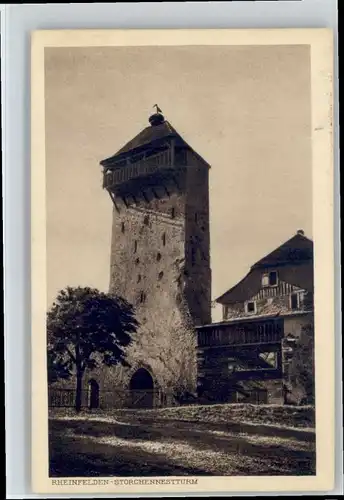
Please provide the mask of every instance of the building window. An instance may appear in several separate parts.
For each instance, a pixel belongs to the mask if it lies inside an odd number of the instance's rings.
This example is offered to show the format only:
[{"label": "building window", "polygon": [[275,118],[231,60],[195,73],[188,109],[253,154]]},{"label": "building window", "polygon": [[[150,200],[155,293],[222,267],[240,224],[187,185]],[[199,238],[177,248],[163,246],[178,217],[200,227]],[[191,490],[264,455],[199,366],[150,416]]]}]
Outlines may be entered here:
[{"label": "building window", "polygon": [[161,260],[161,253],[159,252],[158,251],[157,256],[156,258],[158,262]]},{"label": "building window", "polygon": [[140,262],[140,260],[138,257],[135,261],[135,263],[137,266]]},{"label": "building window", "polygon": [[290,297],[290,307],[292,310],[296,310],[299,309],[299,294],[297,293],[292,293]]},{"label": "building window", "polygon": [[149,223],[149,217],[150,216],[146,215],[143,220],[144,225],[148,225]]},{"label": "building window", "polygon": [[273,271],[269,273],[269,285],[272,286],[277,286],[278,281],[277,272],[275,271]]},{"label": "building window", "polygon": [[171,217],[172,219],[175,218],[176,212],[175,213],[175,209],[173,206],[171,209]]},{"label": "building window", "polygon": [[142,291],[141,290],[140,297],[140,303],[144,303],[146,299],[146,294]]},{"label": "building window", "polygon": [[124,233],[125,231],[125,225],[123,221],[121,224],[121,232]]},{"label": "building window", "polygon": [[269,286],[269,276],[268,274],[264,274],[262,277],[262,286],[265,287]]},{"label": "building window", "polygon": [[139,274],[137,278],[137,282],[138,284],[141,280],[141,275]]},{"label": "building window", "polygon": [[163,271],[161,271],[158,276],[158,279],[161,280],[162,279],[164,275]]},{"label": "building window", "polygon": [[271,286],[271,287],[279,285],[278,284],[278,276],[277,271],[271,271],[271,272],[263,274],[262,279],[262,286],[265,287]]},{"label": "building window", "polygon": [[254,314],[256,311],[256,303],[254,301],[250,301],[245,304],[246,312],[248,314]]},{"label": "building window", "polygon": [[137,251],[137,240],[135,240],[134,243],[134,253],[138,252]]},{"label": "building window", "polygon": [[164,232],[162,236],[162,241],[164,247],[166,244],[166,235]]}]

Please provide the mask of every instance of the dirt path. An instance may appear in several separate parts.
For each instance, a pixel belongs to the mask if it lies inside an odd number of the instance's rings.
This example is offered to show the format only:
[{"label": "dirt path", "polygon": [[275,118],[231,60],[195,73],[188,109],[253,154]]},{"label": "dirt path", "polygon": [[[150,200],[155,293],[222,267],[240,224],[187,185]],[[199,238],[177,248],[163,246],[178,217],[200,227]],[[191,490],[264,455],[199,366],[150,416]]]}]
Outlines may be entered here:
[{"label": "dirt path", "polygon": [[135,420],[132,415],[121,414],[119,418],[113,417],[89,416],[54,418],[50,419],[50,462],[51,476],[120,476],[213,475],[309,475],[315,473],[315,450],[314,433],[295,429],[280,429],[262,425],[256,426],[248,424],[229,423],[225,425],[200,422],[188,422],[170,419],[160,420],[141,417]]}]

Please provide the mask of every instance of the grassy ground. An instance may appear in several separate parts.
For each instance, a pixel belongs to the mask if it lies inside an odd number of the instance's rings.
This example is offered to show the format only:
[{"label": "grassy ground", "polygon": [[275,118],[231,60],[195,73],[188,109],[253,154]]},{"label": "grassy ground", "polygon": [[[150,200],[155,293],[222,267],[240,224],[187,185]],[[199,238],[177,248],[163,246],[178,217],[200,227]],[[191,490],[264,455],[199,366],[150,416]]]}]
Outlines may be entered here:
[{"label": "grassy ground", "polygon": [[50,476],[144,476],[189,475],[315,475],[315,449],[314,410],[309,407],[300,408],[290,407],[242,405],[216,405],[212,406],[198,406],[153,410],[122,410],[87,412],[77,415],[72,411],[51,411],[49,424],[50,440]]},{"label": "grassy ground", "polygon": [[[275,425],[280,426],[300,428],[314,428],[315,424],[315,416],[314,407],[310,406],[298,407],[294,406],[239,404],[219,404],[208,406],[191,406],[159,409],[157,410],[135,410],[134,414],[136,419],[138,417],[147,418],[150,416],[153,418],[182,420],[192,422],[225,423],[230,422],[246,422],[254,424]],[[121,410],[115,410],[114,415],[121,415]],[[128,415],[128,410],[122,410],[124,415]]]}]

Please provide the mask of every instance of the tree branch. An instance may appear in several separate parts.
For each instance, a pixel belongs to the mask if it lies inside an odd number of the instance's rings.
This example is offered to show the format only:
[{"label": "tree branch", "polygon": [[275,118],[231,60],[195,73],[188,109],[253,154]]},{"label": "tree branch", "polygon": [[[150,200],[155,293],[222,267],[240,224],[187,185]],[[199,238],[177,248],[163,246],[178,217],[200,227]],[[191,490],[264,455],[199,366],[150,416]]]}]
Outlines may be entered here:
[{"label": "tree branch", "polygon": [[67,346],[66,349],[66,350],[73,362],[76,363],[76,359],[72,353],[68,348]]}]

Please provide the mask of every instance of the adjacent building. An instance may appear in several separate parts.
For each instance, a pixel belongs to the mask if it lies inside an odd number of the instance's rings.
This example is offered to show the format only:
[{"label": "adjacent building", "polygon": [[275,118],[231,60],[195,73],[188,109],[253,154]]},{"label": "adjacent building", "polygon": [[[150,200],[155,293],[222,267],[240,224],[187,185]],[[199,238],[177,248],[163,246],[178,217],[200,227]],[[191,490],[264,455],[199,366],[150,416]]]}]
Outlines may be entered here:
[{"label": "adjacent building", "polygon": [[200,395],[204,400],[245,401],[277,403],[286,402],[293,399],[293,390],[286,391],[289,384],[289,370],[293,352],[293,347],[299,338],[302,328],[313,323],[313,242],[300,230],[287,241],[254,264],[244,278],[217,299],[223,310],[223,321],[198,327],[198,374]]}]

